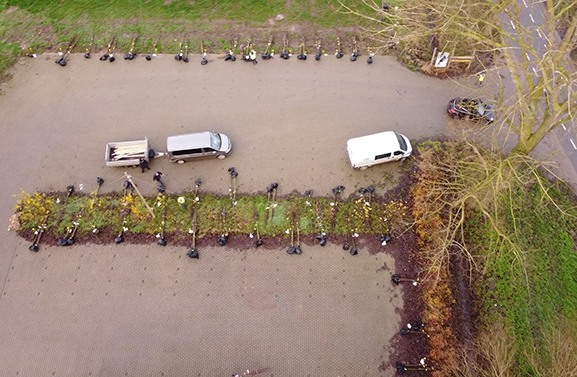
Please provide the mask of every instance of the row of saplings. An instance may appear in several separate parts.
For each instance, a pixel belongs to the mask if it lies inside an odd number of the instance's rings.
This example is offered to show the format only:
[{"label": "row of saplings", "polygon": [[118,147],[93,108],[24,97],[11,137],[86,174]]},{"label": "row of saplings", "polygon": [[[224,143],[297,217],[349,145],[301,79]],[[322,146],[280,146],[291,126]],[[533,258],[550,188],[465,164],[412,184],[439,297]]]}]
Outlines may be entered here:
[{"label": "row of saplings", "polygon": [[[235,52],[238,46],[243,61],[250,62],[257,65],[257,52],[250,38],[246,44],[238,44],[238,39],[236,39],[228,50],[224,58],[225,61],[236,61],[236,56]],[[61,66],[66,66],[68,58],[78,43],[80,37],[74,36],[63,51],[61,48],[58,52],[58,58],[54,61]],[[117,41],[116,37],[112,37],[104,54],[100,56],[100,60],[112,62],[116,60],[115,53],[117,46]],[[189,63],[189,46],[183,37],[179,43],[178,52],[175,56],[175,60]],[[292,51],[289,47],[288,35],[285,33],[282,43],[282,47],[278,56],[286,61],[293,55]],[[274,58],[275,52],[272,46],[273,42],[273,36],[271,35],[264,51],[261,56],[263,60],[268,60]],[[314,48],[316,52],[314,57],[316,61],[320,61],[322,56],[328,56],[321,43],[321,38],[316,38]],[[137,54],[135,47],[139,36],[133,38],[128,52],[124,54],[124,60],[132,60],[136,58]],[[352,43],[352,50],[350,56],[350,61],[356,61],[361,55],[358,46],[357,38],[353,36]],[[307,51],[305,45],[305,41],[303,37],[296,55],[298,60],[307,60]],[[334,55],[338,60],[344,56],[340,38],[337,37]],[[151,50],[145,57],[146,61],[151,61],[153,57],[157,55],[158,37],[153,43]],[[204,41],[201,41],[200,50],[202,56],[201,64],[205,66],[208,62],[207,57],[207,50],[204,45]],[[92,56],[92,51],[94,44],[94,35],[91,41],[85,52],[84,57],[89,60]],[[370,45],[367,49],[368,56],[367,63],[372,65],[374,54]],[[30,52],[29,56],[36,57],[36,54]]]},{"label": "row of saplings", "polygon": [[[96,181],[97,186],[70,221],[71,225],[67,227],[66,234],[58,240],[57,245],[62,246],[68,246],[73,245],[83,218],[86,214],[88,207],[91,211],[96,201],[99,189],[104,182],[99,176]],[[35,252],[39,251],[39,246],[43,235],[47,230],[50,217],[54,215],[57,223],[51,227],[58,228],[67,206],[69,199],[76,189],[71,185],[66,188],[64,199],[56,198],[56,203],[60,203],[61,207],[57,213],[52,214],[47,211],[42,214],[43,219],[38,221],[39,225],[34,228],[34,237],[29,249]],[[311,223],[315,223],[318,232],[315,238],[320,246],[325,246],[327,242],[327,234],[318,201],[313,205],[312,190],[305,191],[306,204],[313,215]],[[295,214],[292,210],[288,219],[288,228],[285,233],[290,234],[290,245],[287,249],[288,254],[302,254],[301,238],[299,222]],[[264,226],[272,225],[278,203],[278,183],[272,183],[266,189],[266,210],[264,214]],[[166,201],[168,197],[164,192],[164,184],[159,184],[158,189],[157,205],[163,206],[162,219],[159,232],[156,236],[158,245],[166,247],[167,241],[165,236],[166,214]],[[193,205],[191,209],[191,225],[189,232],[192,236],[191,245],[187,252],[188,257],[198,258],[199,254],[196,245],[198,230],[197,208]],[[359,235],[347,215],[345,241],[343,245],[344,250],[349,251],[351,255],[356,255],[358,250],[355,240]],[[125,204],[121,212],[121,228],[115,235],[114,242],[118,244],[124,242],[124,234],[128,229],[127,225],[131,209]],[[129,176],[123,185],[122,198],[132,197],[133,193],[137,192],[153,217],[154,213]],[[223,246],[227,244],[229,235],[226,218],[227,214],[226,207],[222,206],[221,216],[222,224],[222,230],[217,239],[218,245]],[[375,187],[368,187],[359,189],[360,196],[358,202],[366,211],[370,206]],[[237,203],[237,180],[238,174],[234,168],[229,168],[231,180],[230,189],[230,206],[235,207]],[[259,216],[255,206],[254,211],[254,227],[249,236],[256,239],[255,244],[257,248],[264,244],[259,225]],[[345,190],[345,186],[337,186],[332,190],[333,196],[331,205],[332,209],[333,225],[341,199],[341,193]],[[194,204],[198,204],[201,179],[196,179],[193,197]],[[385,245],[392,239],[390,233],[386,232],[379,236],[381,244]],[[180,205],[186,209],[186,201],[184,196],[180,196],[177,200]],[[96,234],[100,231],[94,224],[91,231]]]}]

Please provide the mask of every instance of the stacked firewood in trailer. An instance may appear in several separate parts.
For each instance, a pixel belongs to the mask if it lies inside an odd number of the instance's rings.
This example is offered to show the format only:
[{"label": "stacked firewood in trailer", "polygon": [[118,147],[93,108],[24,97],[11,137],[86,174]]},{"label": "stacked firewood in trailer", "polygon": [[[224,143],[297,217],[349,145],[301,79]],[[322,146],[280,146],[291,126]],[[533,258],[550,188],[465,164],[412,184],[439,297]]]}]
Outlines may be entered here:
[{"label": "stacked firewood in trailer", "polygon": [[116,166],[139,166],[141,158],[148,162],[150,155],[150,149],[148,140],[146,137],[144,140],[121,142],[117,142],[107,143],[106,149],[105,162],[108,167]]}]

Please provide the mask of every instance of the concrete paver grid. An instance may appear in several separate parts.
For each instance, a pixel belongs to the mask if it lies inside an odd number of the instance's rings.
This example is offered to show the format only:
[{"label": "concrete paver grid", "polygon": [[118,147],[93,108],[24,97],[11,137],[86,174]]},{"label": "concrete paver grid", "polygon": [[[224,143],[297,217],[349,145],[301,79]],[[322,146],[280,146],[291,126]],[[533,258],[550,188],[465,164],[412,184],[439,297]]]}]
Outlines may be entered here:
[{"label": "concrete paver grid", "polygon": [[379,376],[378,366],[388,355],[388,339],[398,328],[399,315],[394,310],[403,303],[382,267],[390,268],[394,262],[385,254],[351,256],[337,246],[307,247],[302,256],[289,256],[283,251],[239,251],[214,247],[202,249],[200,261],[188,259],[181,248],[150,246],[131,247],[113,245],[105,247],[45,248],[38,254],[31,254],[24,247],[16,253],[2,296],[0,308],[0,369],[7,375],[82,375],[119,376],[123,375],[154,376],[166,375],[215,376],[248,369],[269,367],[275,376],[324,376],[328,375]]},{"label": "concrete paver grid", "polygon": [[[204,250],[201,261],[188,261],[180,249],[134,246],[48,248],[42,244],[39,255],[28,252],[28,243],[9,233],[0,234],[0,281],[3,285],[0,300],[0,369],[21,375],[162,375],[221,375],[246,368],[273,367],[276,375],[378,375],[376,367],[388,354],[388,340],[399,329],[394,309],[402,304],[396,294],[376,284],[387,280],[376,270],[382,266],[385,255],[350,260],[364,275],[349,266],[343,267],[343,250],[307,248],[303,257],[291,258],[282,251],[248,254],[242,261],[232,249]],[[142,174],[136,169],[128,169],[146,195],[155,194],[152,171],[162,169],[169,192],[180,192],[193,186],[195,178],[203,178],[203,190],[226,194],[230,183],[227,168],[234,165],[239,173],[240,192],[263,190],[271,182],[280,182],[280,194],[314,189],[316,195],[326,195],[338,183],[347,187],[346,196],[361,185],[380,184],[379,190],[390,184],[385,174],[395,172],[399,164],[383,165],[359,173],[349,169],[343,146],[348,138],[394,128],[415,140],[444,133],[446,118],[430,116],[444,111],[445,102],[456,90],[454,83],[428,78],[405,70],[390,58],[377,58],[372,66],[327,58],[319,62],[275,61],[250,64],[213,61],[206,66],[175,63],[171,56],[160,56],[149,63],[143,60],[109,63],[73,55],[66,69],[54,64],[51,56],[41,55],[38,60],[20,60],[0,99],[0,157],[0,193],[0,218],[9,219],[20,187],[28,192],[64,189],[67,185],[84,183],[86,192],[94,188],[96,175],[106,179],[101,192],[121,190],[123,169],[108,169],[103,163],[105,143],[148,137],[156,149],[163,150],[167,135],[212,129],[231,135],[235,151],[227,160],[178,165],[154,160],[150,174]]]},{"label": "concrete paver grid", "polygon": [[[156,150],[164,150],[167,135],[214,129],[232,136],[234,150],[229,159],[177,166],[164,160],[154,162],[151,168],[166,171],[167,188],[174,190],[191,186],[197,176],[204,177],[206,188],[214,192],[228,189],[226,169],[231,166],[237,167],[242,192],[262,190],[272,181],[279,181],[284,191],[312,189],[325,196],[337,183],[382,182],[383,172],[394,172],[398,165],[383,166],[360,173],[351,171],[343,148],[348,138],[395,128],[418,140],[445,129],[445,117],[430,117],[431,113],[443,112],[446,88],[453,85],[435,85],[440,82],[400,68],[392,59],[382,57],[371,66],[332,59],[316,62],[282,61],[262,62],[257,65],[217,61],[204,65],[175,63],[171,56],[161,56],[151,62],[141,61],[108,63],[95,60],[85,61],[74,55],[66,69],[45,60],[25,61],[26,67],[16,71],[10,95],[3,99],[4,124],[20,131],[7,134],[0,144],[28,146],[26,159],[38,162],[36,175],[31,171],[34,189],[62,189],[63,181],[91,182],[100,174],[109,183],[119,178],[124,170],[106,168],[103,163],[104,145],[108,141],[131,140],[148,136]],[[423,91],[431,91],[430,100],[423,104],[419,99]],[[103,186],[103,190],[118,190],[118,186]],[[414,111],[417,103],[421,111]]]}]

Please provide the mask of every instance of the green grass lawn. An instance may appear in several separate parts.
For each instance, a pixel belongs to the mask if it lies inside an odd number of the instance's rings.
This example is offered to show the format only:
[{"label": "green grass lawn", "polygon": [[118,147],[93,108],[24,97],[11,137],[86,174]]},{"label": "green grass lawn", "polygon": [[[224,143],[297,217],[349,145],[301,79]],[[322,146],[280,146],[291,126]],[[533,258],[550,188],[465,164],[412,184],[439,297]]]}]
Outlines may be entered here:
[{"label": "green grass lawn", "polygon": [[152,18],[161,19],[205,20],[218,19],[237,20],[257,23],[264,22],[278,14],[283,14],[288,19],[294,22],[311,21],[325,27],[329,27],[342,22],[350,22],[349,18],[335,12],[338,6],[338,2],[334,0],[293,1],[279,0],[251,0],[247,1],[229,0],[151,0],[147,1],[139,0],[118,0],[104,1],[82,0],[12,0],[4,2],[4,8],[15,6],[33,14],[41,14],[51,20],[60,21],[65,20],[72,21],[85,18],[93,22],[110,19],[140,19],[144,20]]},{"label": "green grass lawn", "polygon": [[20,46],[16,43],[8,43],[4,41],[0,41],[0,73],[9,66],[13,64],[20,55]]},{"label": "green grass lawn", "polygon": [[[548,329],[557,327],[561,317],[568,319],[573,325],[577,324],[577,257],[574,240],[577,224],[577,212],[573,194],[552,184],[547,187],[548,193],[555,203],[546,198],[542,190],[535,184],[528,187],[521,187],[503,202],[501,217],[503,224],[508,224],[508,234],[518,242],[523,252],[519,254],[512,251],[506,243],[498,242],[498,236],[491,232],[479,232],[479,240],[484,240],[487,259],[485,279],[479,285],[484,322],[491,323],[498,317],[503,318],[515,345],[517,363],[515,367],[520,375],[533,375],[534,371],[527,357],[534,349],[547,361],[551,356],[542,336]],[[488,245],[500,245],[496,250]]]}]

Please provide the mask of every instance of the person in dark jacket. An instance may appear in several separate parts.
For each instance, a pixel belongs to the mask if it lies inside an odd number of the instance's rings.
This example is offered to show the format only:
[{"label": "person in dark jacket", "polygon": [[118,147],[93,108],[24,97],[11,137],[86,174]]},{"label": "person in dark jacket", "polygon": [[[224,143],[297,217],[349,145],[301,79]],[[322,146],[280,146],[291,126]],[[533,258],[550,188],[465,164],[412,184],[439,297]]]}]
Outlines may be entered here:
[{"label": "person in dark jacket", "polygon": [[161,185],[164,186],[164,185],[161,179],[164,175],[162,172],[158,171],[154,174],[153,179],[153,181],[157,182]]},{"label": "person in dark jacket", "polygon": [[148,165],[148,161],[144,158],[140,158],[139,163],[140,167],[142,171],[142,173],[144,173],[146,168],[147,169],[150,170],[150,167]]}]

